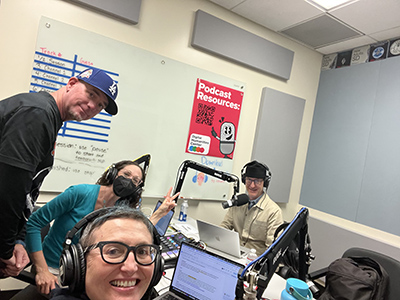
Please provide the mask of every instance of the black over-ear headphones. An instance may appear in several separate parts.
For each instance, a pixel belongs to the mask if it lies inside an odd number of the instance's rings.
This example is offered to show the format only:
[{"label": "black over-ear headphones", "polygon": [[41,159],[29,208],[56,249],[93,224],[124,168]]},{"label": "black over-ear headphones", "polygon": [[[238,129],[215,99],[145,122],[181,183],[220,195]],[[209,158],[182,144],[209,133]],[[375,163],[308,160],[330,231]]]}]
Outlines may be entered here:
[{"label": "black over-ear headphones", "polygon": [[109,184],[112,184],[117,176],[118,172],[117,168],[116,168],[115,164],[112,164],[108,169],[105,178]]},{"label": "black over-ear headphones", "polygon": [[271,178],[272,175],[267,165],[259,162],[255,160],[252,161],[244,165],[241,171],[241,180],[243,184],[245,184],[246,172],[248,166],[257,165],[261,166],[265,170],[264,185],[262,185],[266,188],[268,188]]},{"label": "black over-ear headphones", "polygon": [[[60,259],[60,284],[63,286],[69,286],[70,291],[73,293],[79,293],[84,291],[85,287],[86,263],[84,250],[80,243],[72,244],[72,240],[78,231],[83,231],[86,226],[100,215],[106,213],[107,207],[102,209],[99,209],[90,213],[80,220],[67,234],[63,246],[63,250]],[[153,275],[145,295],[149,294],[154,286],[157,285],[161,278],[164,271],[164,261],[160,252],[159,252],[154,263],[154,268]],[[153,236],[154,244],[160,247],[161,241],[157,231],[153,226]]]}]

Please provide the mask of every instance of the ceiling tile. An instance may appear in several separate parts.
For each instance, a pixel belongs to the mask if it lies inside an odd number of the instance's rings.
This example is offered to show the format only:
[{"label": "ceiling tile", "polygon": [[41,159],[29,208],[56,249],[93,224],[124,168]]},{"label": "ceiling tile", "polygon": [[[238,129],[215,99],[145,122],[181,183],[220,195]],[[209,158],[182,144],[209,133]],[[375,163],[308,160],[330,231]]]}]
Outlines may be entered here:
[{"label": "ceiling tile", "polygon": [[330,11],[329,13],[339,19],[367,35],[388,29],[398,27],[400,23],[399,17],[400,7],[400,0],[361,0],[352,4]]},{"label": "ceiling tile", "polygon": [[321,10],[303,0],[298,1],[288,0],[247,0],[233,8],[232,11],[259,24],[272,30],[278,31],[314,17],[323,13]]},{"label": "ceiling tile", "polygon": [[400,37],[400,27],[397,27],[392,29],[381,31],[382,32],[378,32],[368,35],[375,39],[379,41],[396,38],[396,37]]},{"label": "ceiling tile", "polygon": [[363,36],[348,40],[342,42],[327,46],[319,48],[314,49],[323,54],[329,54],[349,50],[365,45],[376,43],[377,41],[367,36]]},{"label": "ceiling tile", "polygon": [[315,48],[334,43],[340,41],[355,37],[360,36],[360,34],[352,29],[339,22],[328,15],[324,15],[308,21],[290,28],[286,30],[282,31],[282,33],[302,42]]},{"label": "ceiling tile", "polygon": [[210,0],[210,1],[215,3],[229,10],[230,10],[234,7],[240,3],[244,1],[245,0]]}]

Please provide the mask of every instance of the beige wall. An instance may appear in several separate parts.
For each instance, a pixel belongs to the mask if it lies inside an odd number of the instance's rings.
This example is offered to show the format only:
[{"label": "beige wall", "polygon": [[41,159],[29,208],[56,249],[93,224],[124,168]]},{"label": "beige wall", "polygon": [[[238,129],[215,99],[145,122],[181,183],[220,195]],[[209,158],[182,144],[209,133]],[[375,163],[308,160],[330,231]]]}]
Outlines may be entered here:
[{"label": "beige wall", "polygon": [[[296,159],[289,202],[281,205],[286,220],[291,220],[300,207],[299,201],[308,143],[318,85],[322,55],[268,30],[205,0],[143,0],[140,16],[139,25],[128,24],[103,14],[60,0],[1,0],[0,9],[0,35],[1,39],[0,56],[0,80],[1,84],[0,99],[28,90],[30,81],[38,24],[41,16],[45,16],[170,58],[246,83],[245,97],[243,102],[234,160],[233,173],[239,175],[242,167],[251,157],[252,147],[262,89],[268,87],[305,99],[306,103]],[[190,41],[195,11],[199,9],[203,10],[215,16],[289,49],[295,52],[291,78],[286,82],[196,50],[190,46]],[[400,238],[360,225],[313,210],[311,210],[311,215],[329,222],[400,247]],[[189,215],[216,223],[221,221],[225,213],[220,202],[192,200],[189,204]],[[47,202],[53,198],[54,194],[42,193],[38,201]],[[154,206],[156,199],[144,199],[146,205]],[[65,35],[65,39],[74,38]]]},{"label": "beige wall", "polygon": [[[291,219],[296,211],[300,188],[319,77],[322,55],[240,17],[208,1],[192,0],[143,0],[138,26],[132,25],[68,2],[57,0],[2,0],[0,8],[0,34],[2,41],[0,60],[1,69],[0,78],[3,87],[0,91],[0,99],[22,91],[27,91],[29,86],[38,25],[41,16],[46,16],[131,45],[246,83],[246,88],[237,139],[239,141],[236,146],[233,173],[239,174],[242,166],[250,160],[258,110],[262,89],[268,87],[305,99],[306,105],[295,169],[291,199],[284,208],[285,218]],[[295,52],[294,62],[290,79],[286,82],[226,61],[194,49],[190,45],[190,41],[195,11],[199,9],[203,10],[255,34],[289,49]],[[191,201],[189,211],[193,216],[218,222],[224,215],[220,202],[204,201]],[[43,193],[38,201],[46,202],[55,195]],[[155,199],[148,202],[153,207]]]}]

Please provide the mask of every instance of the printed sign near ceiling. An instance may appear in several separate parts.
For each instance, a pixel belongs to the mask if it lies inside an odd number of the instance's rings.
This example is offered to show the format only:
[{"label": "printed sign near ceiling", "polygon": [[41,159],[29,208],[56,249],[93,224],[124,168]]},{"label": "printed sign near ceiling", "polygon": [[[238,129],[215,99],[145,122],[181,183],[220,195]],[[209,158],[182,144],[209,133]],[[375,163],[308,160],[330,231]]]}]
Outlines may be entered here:
[{"label": "printed sign near ceiling", "polygon": [[197,81],[192,111],[189,133],[186,148],[186,152],[188,153],[232,159],[236,141],[236,137],[243,97],[243,92],[207,81],[199,78]]}]

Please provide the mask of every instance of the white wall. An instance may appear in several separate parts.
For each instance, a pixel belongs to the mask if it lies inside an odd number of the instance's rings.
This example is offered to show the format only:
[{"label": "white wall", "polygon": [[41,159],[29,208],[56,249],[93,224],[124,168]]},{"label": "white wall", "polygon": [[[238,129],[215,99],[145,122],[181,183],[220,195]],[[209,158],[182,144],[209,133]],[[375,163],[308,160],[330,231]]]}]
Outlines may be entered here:
[{"label": "white wall", "polygon": [[[16,93],[27,91],[29,87],[38,25],[41,16],[45,16],[162,55],[246,83],[246,90],[242,108],[233,168],[233,173],[239,175],[242,166],[250,160],[254,135],[262,89],[268,87],[305,99],[306,103],[296,159],[289,202],[281,205],[286,220],[291,220],[300,207],[298,205],[309,137],[318,85],[322,55],[268,30],[205,0],[143,0],[140,17],[138,25],[127,24],[109,16],[60,0],[2,0],[0,6],[0,35],[1,39],[0,56],[0,79],[1,85],[0,100]],[[271,77],[193,49],[190,43],[195,11],[202,10],[295,52],[294,61],[291,76],[287,82]],[[400,238],[360,225],[312,210],[311,215],[328,221],[337,226],[358,231],[366,236],[390,242],[400,247]],[[189,216],[200,218],[219,224],[225,213],[220,202],[206,201],[190,201]],[[38,201],[47,202],[55,196],[50,193],[42,193]],[[150,207],[154,207],[156,199],[144,199]],[[65,39],[72,38],[65,35]],[[172,178],[176,175],[171,173]]]}]

